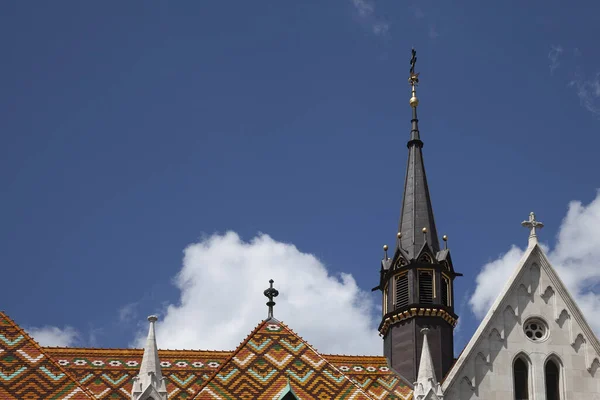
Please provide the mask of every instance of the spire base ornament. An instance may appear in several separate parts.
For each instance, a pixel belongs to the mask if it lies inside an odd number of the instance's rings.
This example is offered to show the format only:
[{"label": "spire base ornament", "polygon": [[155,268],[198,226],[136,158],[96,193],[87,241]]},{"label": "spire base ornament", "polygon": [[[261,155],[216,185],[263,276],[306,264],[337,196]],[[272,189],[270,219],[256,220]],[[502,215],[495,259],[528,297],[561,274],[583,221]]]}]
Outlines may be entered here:
[{"label": "spire base ornament", "polygon": [[166,387],[166,380],[162,374],[156,341],[155,330],[155,324],[158,319],[156,315],[148,315],[149,327],[149,331],[139,372],[137,376],[133,378],[133,382],[130,400],[145,400],[149,399],[160,400],[167,400],[168,395]]}]

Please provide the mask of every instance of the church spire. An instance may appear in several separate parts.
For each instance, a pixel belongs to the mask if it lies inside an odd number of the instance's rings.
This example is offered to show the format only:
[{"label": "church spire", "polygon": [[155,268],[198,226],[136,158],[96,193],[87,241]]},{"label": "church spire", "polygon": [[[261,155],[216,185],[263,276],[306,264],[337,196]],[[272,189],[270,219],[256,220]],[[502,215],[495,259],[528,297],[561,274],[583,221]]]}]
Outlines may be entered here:
[{"label": "church spire", "polygon": [[406,252],[410,259],[416,257],[426,241],[432,251],[435,255],[440,249],[426,176],[422,152],[423,143],[420,138],[417,114],[417,109],[419,102],[416,92],[416,88],[419,82],[419,73],[415,73],[416,51],[412,48],[412,54],[409,81],[412,93],[409,103],[412,109],[412,114],[410,138],[407,144],[409,152],[401,214],[399,225],[397,245]]},{"label": "church spire", "polygon": [[[427,336],[429,332],[429,328],[424,328],[420,331],[423,335],[423,340],[422,349],[417,379],[414,385],[414,396],[416,400],[422,400],[426,398],[431,399],[442,399],[443,395],[441,388],[436,378],[433,362],[428,343]],[[427,397],[430,391],[434,393],[433,397]]]},{"label": "church spire", "polygon": [[409,80],[412,94],[409,102],[412,110],[412,126],[408,143],[408,159],[400,219],[395,252],[389,258],[386,251],[380,265],[378,289],[383,293],[382,319],[378,329],[384,340],[384,354],[392,368],[411,382],[416,382],[420,361],[423,337],[419,332],[425,327],[429,328],[428,340],[432,344],[429,350],[432,365],[438,378],[444,376],[453,364],[453,330],[456,325],[458,316],[454,312],[455,305],[453,287],[454,278],[461,275],[454,270],[449,248],[440,249],[425,172],[417,115],[419,74],[415,71],[416,53],[413,48]]},{"label": "church spire", "polygon": [[155,329],[154,325],[158,318],[153,315],[148,317],[150,325],[139,374],[134,379],[131,398],[133,400],[146,400],[150,399],[157,400],[167,400],[166,382],[162,375],[155,335]]}]

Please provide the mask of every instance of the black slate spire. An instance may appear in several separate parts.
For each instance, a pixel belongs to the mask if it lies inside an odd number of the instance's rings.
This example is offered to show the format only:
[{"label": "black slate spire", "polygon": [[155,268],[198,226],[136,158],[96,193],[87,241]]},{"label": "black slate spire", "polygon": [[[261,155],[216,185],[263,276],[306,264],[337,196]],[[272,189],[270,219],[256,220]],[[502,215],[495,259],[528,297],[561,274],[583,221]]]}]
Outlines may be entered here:
[{"label": "black slate spire", "polygon": [[422,152],[423,143],[420,139],[417,114],[417,108],[419,101],[416,95],[416,87],[419,83],[418,74],[414,72],[416,60],[416,53],[413,48],[409,82],[412,89],[412,95],[410,102],[412,113],[410,139],[407,144],[409,151],[401,213],[398,232],[401,233],[401,238],[397,240],[397,245],[401,247],[411,259],[417,257],[426,240],[432,252],[436,254],[440,249],[426,176]]},{"label": "black slate spire", "polygon": [[459,317],[454,312],[454,299],[453,282],[456,276],[461,276],[454,270],[449,248],[440,249],[425,171],[422,152],[423,143],[420,138],[417,115],[418,99],[416,95],[416,87],[419,81],[419,74],[415,72],[416,53],[413,48],[409,81],[412,89],[410,104],[412,111],[412,124],[408,146],[408,160],[396,250],[390,259],[387,253],[387,246],[384,246],[384,258],[380,263],[379,284],[374,290],[382,290],[382,318],[378,329],[383,339],[384,354],[391,368],[410,382],[417,381],[424,337],[420,333],[423,328],[429,328],[427,339],[430,345],[431,362],[437,376],[445,376],[454,362],[453,330]]}]

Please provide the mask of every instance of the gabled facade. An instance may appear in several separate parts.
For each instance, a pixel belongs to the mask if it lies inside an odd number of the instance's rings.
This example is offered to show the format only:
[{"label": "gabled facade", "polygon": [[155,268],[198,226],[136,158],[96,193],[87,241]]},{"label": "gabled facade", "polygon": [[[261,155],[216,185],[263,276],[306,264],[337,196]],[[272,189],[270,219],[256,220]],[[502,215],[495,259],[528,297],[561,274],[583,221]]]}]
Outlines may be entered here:
[{"label": "gabled facade", "polygon": [[488,399],[533,400],[600,399],[600,344],[568,291],[537,242],[534,226],[529,246],[512,276],[484,319],[443,383],[443,389],[447,400]]}]

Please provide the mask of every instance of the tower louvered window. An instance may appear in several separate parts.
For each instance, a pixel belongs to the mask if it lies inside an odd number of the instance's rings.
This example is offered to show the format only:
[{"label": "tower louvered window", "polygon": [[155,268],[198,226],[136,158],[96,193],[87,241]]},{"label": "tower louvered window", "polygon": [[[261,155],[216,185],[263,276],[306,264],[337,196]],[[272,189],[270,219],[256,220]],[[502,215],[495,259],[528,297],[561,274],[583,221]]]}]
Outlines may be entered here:
[{"label": "tower louvered window", "polygon": [[429,304],[433,303],[433,275],[432,271],[419,271],[419,302],[422,304]]},{"label": "tower louvered window", "polygon": [[442,278],[441,294],[442,298],[442,304],[445,306],[450,306],[451,302],[450,295],[450,282],[449,278],[443,275]]},{"label": "tower louvered window", "polygon": [[409,304],[408,283],[408,275],[404,273],[403,275],[397,276],[395,282],[395,308],[400,308],[405,306]]}]

